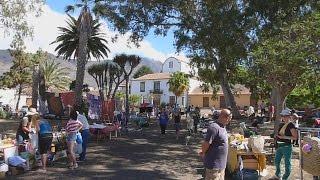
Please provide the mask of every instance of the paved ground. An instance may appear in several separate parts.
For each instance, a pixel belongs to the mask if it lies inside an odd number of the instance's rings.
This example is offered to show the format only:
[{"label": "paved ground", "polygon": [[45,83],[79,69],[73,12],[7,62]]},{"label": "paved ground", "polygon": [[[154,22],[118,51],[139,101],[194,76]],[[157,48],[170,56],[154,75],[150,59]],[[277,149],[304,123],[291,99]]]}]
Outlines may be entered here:
[{"label": "paved ground", "polygon": [[[187,179],[185,180],[202,179],[203,169],[202,164],[197,154],[201,138],[197,137],[193,138],[190,145],[185,146],[185,140],[184,135],[178,140],[176,140],[172,125],[169,126],[169,130],[165,137],[160,137],[157,123],[152,123],[150,127],[140,131],[132,130],[126,135],[111,140],[105,140],[98,143],[94,140],[90,143],[88,151],[87,161],[83,163],[79,163],[79,168],[75,170],[70,170],[66,168],[66,159],[62,159],[56,162],[53,167],[49,167],[46,175],[37,171],[33,171],[14,177],[10,177],[7,179],[118,179],[167,179]],[[9,133],[13,133],[17,125],[17,121],[11,120],[0,120],[0,130]],[[291,179],[299,179],[299,166],[298,159],[293,159],[293,171]],[[270,162],[267,168],[268,172],[267,176],[260,178],[264,180],[268,179],[274,174],[274,165]],[[309,179],[312,177],[306,174],[305,179]]]}]

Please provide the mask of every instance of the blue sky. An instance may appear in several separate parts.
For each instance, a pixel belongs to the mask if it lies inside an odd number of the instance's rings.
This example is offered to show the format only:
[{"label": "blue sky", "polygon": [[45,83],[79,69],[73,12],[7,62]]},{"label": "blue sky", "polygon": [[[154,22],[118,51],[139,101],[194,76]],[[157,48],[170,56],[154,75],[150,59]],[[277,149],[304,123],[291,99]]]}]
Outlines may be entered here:
[{"label": "blue sky", "polygon": [[[165,54],[170,54],[175,52],[175,49],[173,45],[174,44],[174,40],[173,33],[171,32],[165,37],[159,36],[155,36],[152,32],[144,39],[151,43],[152,47],[161,52]],[[64,12],[66,6],[71,4],[71,5],[75,3],[77,1],[75,0],[47,0],[46,2],[50,7],[52,9],[55,11],[62,13]]]}]

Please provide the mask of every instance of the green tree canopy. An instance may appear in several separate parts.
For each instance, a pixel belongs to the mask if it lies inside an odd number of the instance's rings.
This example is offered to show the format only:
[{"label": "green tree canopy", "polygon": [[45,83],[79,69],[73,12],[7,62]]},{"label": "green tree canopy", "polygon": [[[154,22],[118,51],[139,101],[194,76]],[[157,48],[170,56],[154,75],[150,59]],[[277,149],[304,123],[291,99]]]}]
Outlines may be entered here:
[{"label": "green tree canopy", "polygon": [[135,79],[147,74],[152,74],[153,72],[150,67],[146,66],[143,66],[139,68],[135,73],[133,77],[134,79],[135,77]]},{"label": "green tree canopy", "polygon": [[11,66],[9,71],[4,73],[0,78],[1,85],[4,87],[10,88],[14,88],[18,87],[18,98],[16,106],[16,110],[18,109],[21,95],[23,88],[27,86],[31,86],[31,81],[32,83],[31,76],[31,59],[29,54],[25,53],[23,49],[19,48],[18,48],[14,50],[10,50],[10,53],[13,58],[13,65]]},{"label": "green tree canopy", "polygon": [[169,86],[169,91],[173,92],[175,94],[176,98],[176,104],[177,102],[177,97],[181,96],[186,91],[189,89],[189,76],[186,74],[182,72],[176,72],[172,74],[171,74],[168,82]]},{"label": "green tree canopy", "polygon": [[[285,24],[279,29],[280,33],[271,37],[267,36],[262,38],[259,43],[255,48],[253,52],[254,64],[253,68],[257,69],[257,74],[267,81],[277,92],[277,112],[280,112],[284,107],[284,103],[287,96],[298,86],[306,83],[307,78],[315,69],[320,60],[319,53],[320,31],[320,13],[317,12],[297,19],[289,24]],[[275,128],[277,130],[277,123]]]},{"label": "green tree canopy", "polygon": [[27,36],[31,36],[33,34],[33,30],[29,23],[28,23],[26,19],[28,15],[32,15],[33,14],[36,16],[40,15],[41,11],[41,8],[44,3],[44,0],[1,0],[0,3],[0,29],[4,30],[4,34],[9,34],[14,33],[16,37],[14,38],[22,38]]}]

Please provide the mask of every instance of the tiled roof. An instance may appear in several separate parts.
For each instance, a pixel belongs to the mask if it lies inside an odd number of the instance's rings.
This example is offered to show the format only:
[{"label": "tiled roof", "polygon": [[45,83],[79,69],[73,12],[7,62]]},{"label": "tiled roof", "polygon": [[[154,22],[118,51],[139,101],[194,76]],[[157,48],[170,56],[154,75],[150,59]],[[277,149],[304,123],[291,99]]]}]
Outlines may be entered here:
[{"label": "tiled roof", "polygon": [[[250,90],[243,85],[237,84],[234,87],[234,88],[237,94],[251,94]],[[211,87],[209,92],[203,92],[201,87],[198,87],[196,88],[190,92],[189,91],[189,95],[201,95],[206,94],[206,95],[210,94],[211,96],[212,92],[212,91]],[[217,93],[218,95],[222,95],[223,93],[221,86],[220,89]]]},{"label": "tiled roof", "polygon": [[133,81],[138,80],[151,80],[166,79],[170,79],[170,75],[172,74],[168,73],[154,73],[152,74],[147,74],[138,78],[134,79],[132,79]]}]

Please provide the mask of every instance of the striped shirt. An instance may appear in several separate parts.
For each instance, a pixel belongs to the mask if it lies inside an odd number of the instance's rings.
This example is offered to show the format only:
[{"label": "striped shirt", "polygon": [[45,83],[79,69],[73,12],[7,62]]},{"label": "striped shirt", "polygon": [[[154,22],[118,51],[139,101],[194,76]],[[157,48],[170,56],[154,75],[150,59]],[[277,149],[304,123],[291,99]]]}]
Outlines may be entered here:
[{"label": "striped shirt", "polygon": [[68,133],[74,133],[78,131],[79,130],[79,126],[83,125],[82,124],[79,120],[71,120],[71,119],[67,122],[66,129]]}]

